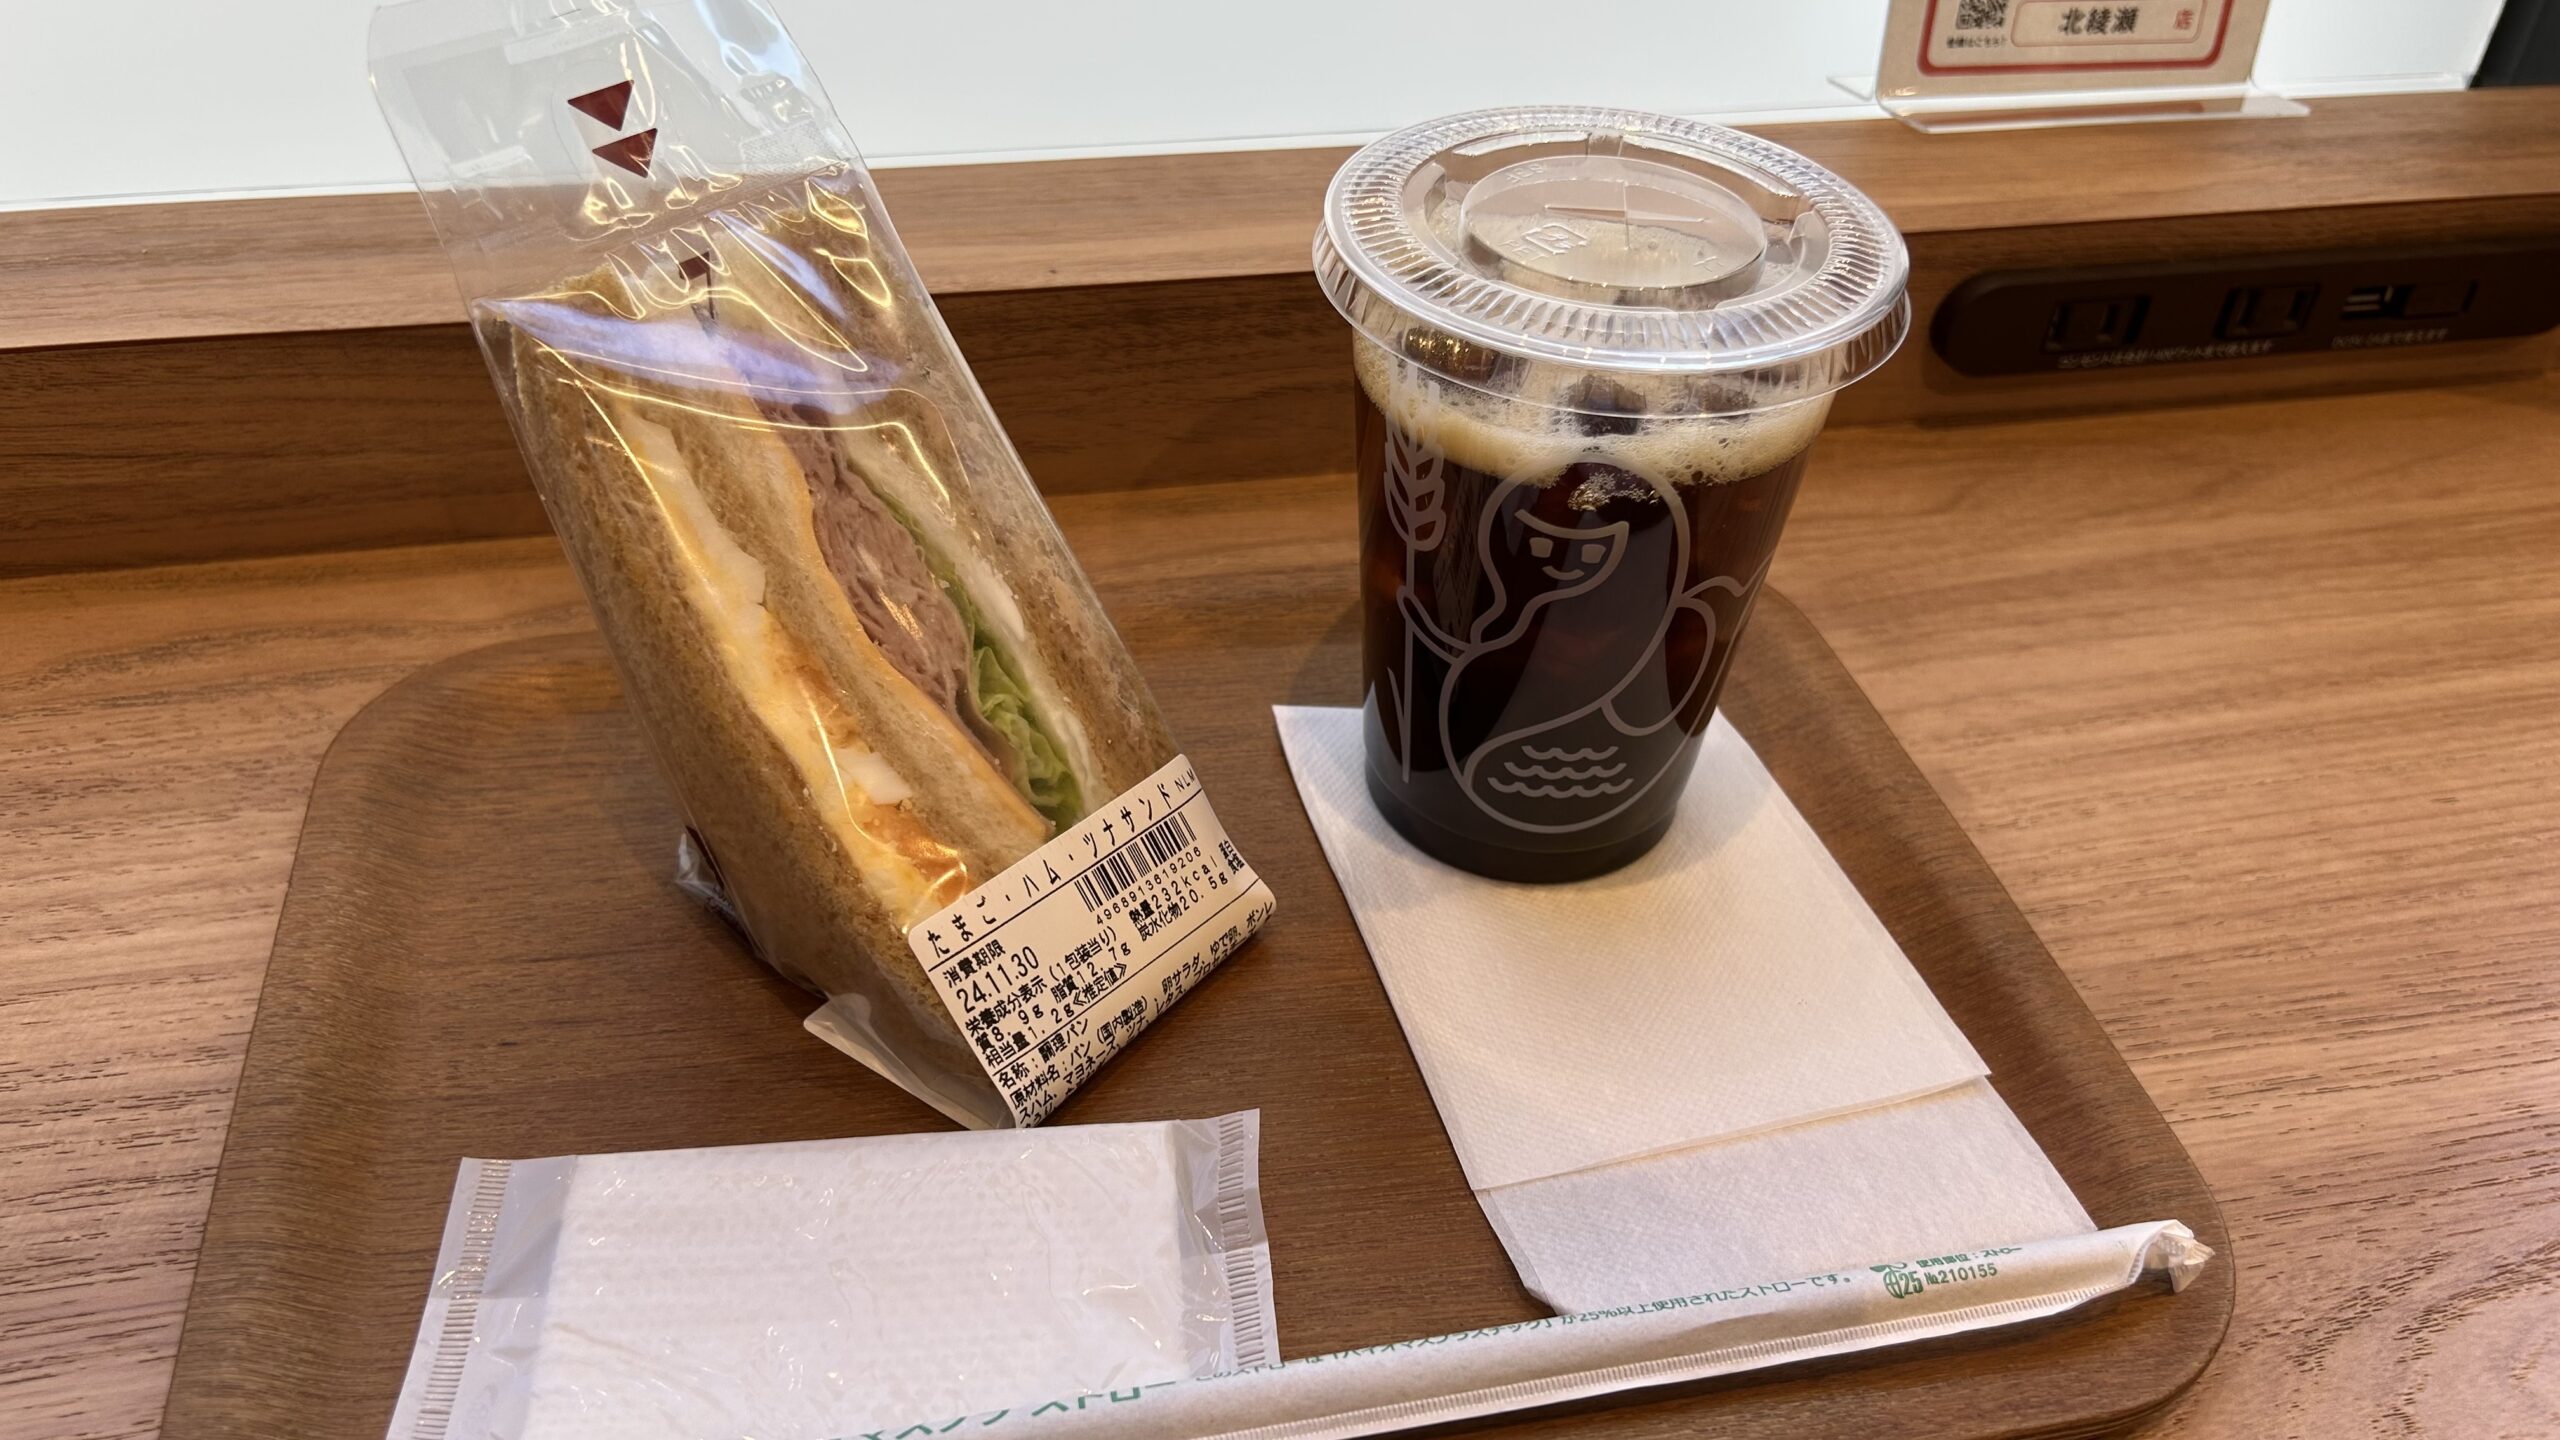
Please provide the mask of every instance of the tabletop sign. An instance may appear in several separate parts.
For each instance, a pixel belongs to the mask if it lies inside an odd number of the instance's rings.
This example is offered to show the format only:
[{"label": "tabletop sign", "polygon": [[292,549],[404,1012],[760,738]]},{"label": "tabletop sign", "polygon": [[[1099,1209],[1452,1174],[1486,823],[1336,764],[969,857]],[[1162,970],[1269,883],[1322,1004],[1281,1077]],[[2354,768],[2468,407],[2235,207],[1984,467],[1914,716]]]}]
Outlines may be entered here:
[{"label": "tabletop sign", "polygon": [[1878,72],[1878,98],[2008,94],[2246,85],[2252,71],[2268,0],[1893,0]]}]

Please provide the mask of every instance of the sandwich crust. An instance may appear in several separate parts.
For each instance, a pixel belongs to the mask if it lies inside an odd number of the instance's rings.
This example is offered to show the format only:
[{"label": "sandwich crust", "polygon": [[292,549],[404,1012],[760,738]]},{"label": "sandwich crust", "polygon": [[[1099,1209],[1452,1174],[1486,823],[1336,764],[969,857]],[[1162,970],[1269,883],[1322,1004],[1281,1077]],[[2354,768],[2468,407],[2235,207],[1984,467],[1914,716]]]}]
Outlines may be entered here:
[{"label": "sandwich crust", "polygon": [[[824,795],[808,782],[812,752],[828,754],[857,731],[850,705],[839,708],[822,660],[755,601],[761,570],[668,513],[632,450],[649,418],[595,395],[557,355],[519,330],[512,333],[519,415],[553,524],[582,579],[637,716],[688,818],[719,866],[724,889],[766,962],[829,996],[861,996],[885,1046],[960,1077],[983,1074],[903,937],[912,917],[965,893],[973,882],[967,862],[905,804],[878,805],[858,782]],[[980,852],[989,874],[1011,859]]]}]

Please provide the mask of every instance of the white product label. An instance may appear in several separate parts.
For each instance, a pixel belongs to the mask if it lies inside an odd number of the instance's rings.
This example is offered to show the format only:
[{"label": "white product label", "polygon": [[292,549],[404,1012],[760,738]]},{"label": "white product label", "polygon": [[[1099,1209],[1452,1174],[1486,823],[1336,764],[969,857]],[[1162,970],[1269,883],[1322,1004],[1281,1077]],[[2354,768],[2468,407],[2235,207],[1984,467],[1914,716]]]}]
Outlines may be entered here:
[{"label": "white product label", "polygon": [[1272,893],[1243,859],[1218,820],[1187,757],[1180,756],[947,909],[909,928],[908,943],[1020,1125],[1036,1124],[1108,1059],[1256,932],[1276,907]]}]

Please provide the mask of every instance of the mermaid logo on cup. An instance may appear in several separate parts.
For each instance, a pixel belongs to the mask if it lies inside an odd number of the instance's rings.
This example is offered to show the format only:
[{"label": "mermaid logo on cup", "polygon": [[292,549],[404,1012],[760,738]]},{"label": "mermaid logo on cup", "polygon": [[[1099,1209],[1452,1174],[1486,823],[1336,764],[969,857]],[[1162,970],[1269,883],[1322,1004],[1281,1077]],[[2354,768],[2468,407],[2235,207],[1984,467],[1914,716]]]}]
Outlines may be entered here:
[{"label": "mermaid logo on cup", "polygon": [[1410,586],[1398,599],[1412,640],[1445,663],[1433,707],[1442,746],[1468,799],[1487,816],[1519,830],[1563,834],[1596,825],[1625,809],[1664,777],[1688,736],[1677,722],[1706,685],[1719,622],[1708,593],[1745,594],[1744,583],[1727,575],[1684,586],[1691,562],[1687,508],[1668,485],[1636,472],[1606,466],[1606,472],[1564,485],[1553,475],[1509,478],[1483,502],[1474,534],[1482,607],[1460,636],[1444,630]]}]

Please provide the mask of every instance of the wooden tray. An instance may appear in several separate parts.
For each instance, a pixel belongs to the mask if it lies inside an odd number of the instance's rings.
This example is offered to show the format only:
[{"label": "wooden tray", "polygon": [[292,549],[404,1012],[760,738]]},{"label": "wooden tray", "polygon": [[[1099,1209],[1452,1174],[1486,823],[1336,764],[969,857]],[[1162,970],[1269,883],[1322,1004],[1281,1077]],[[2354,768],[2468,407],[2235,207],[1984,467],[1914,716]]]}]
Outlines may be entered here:
[{"label": "wooden tray", "polygon": [[[669,882],[677,820],[591,635],[500,645],[423,671],[374,701],[338,738],[317,779],[238,1094],[165,1417],[170,1438],[382,1435],[417,1323],[457,1158],[694,1146],[946,1128],[939,1116],[800,1031],[810,998],[776,979]],[[1761,603],[1725,706],[1992,1067],[1994,1081],[2101,1226],[2174,1216],[2224,1253],[2184,1295],[2142,1292],[2040,1325],[1639,1396],[1592,1412],[1515,1421],[1503,1433],[1646,1437],[2087,1434],[2129,1425],[2171,1400],[2203,1370],[2228,1324],[2233,1272],[2217,1205],[2170,1130],[1986,865],[1804,616],[1774,594]],[[1353,701],[1357,636],[1338,588],[1233,585],[1203,574],[1110,596],[1134,647],[1167,687],[1165,705],[1242,845],[1282,901],[1272,925],[1066,1105],[1059,1123],[1202,1116],[1259,1105],[1265,1118],[1262,1169],[1284,1352],[1293,1357],[1539,1315],[1474,1203],[1285,771],[1268,706]]]}]

